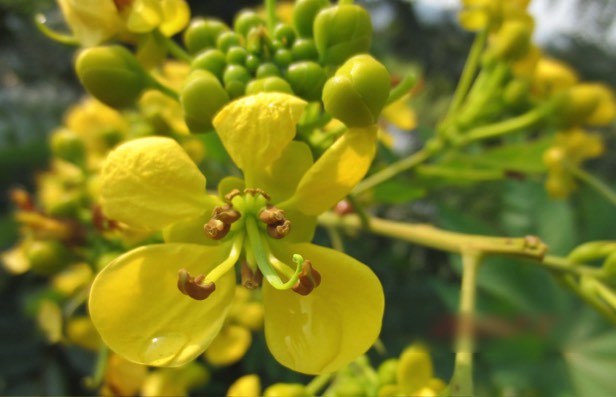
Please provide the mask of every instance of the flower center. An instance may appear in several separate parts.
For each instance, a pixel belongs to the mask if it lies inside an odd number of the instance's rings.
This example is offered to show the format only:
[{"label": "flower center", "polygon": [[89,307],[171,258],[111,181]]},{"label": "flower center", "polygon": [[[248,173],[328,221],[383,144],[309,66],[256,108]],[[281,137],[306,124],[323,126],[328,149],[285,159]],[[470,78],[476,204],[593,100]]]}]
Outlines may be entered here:
[{"label": "flower center", "polygon": [[232,191],[224,197],[227,204],[214,208],[210,219],[204,226],[204,231],[209,238],[231,245],[231,249],[228,257],[208,274],[193,277],[184,269],[180,270],[178,278],[178,289],[184,294],[194,299],[203,300],[215,291],[215,282],[241,259],[241,280],[244,287],[253,289],[259,286],[263,278],[276,289],[285,290],[289,289],[301,295],[307,295],[320,284],[321,276],[313,267],[311,262],[296,254],[291,258],[295,266],[293,267],[277,257],[272,251],[270,244],[271,239],[282,239],[291,232],[291,223],[285,216],[284,211],[270,204],[270,196],[261,189],[247,188],[243,193],[236,189]]}]

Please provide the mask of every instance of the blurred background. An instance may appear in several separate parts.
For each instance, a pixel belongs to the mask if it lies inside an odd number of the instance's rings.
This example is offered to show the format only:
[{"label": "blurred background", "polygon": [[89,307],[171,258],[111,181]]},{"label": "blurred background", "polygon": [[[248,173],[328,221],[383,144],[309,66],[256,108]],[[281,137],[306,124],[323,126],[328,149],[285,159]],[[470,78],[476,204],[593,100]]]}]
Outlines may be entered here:
[{"label": "blurred background", "polygon": [[[510,320],[490,331],[480,345],[476,371],[478,390],[485,396],[585,396],[616,395],[613,371],[616,366],[616,335],[610,326],[554,282],[547,273],[510,259],[494,259],[481,270],[479,309]],[[46,136],[62,122],[65,109],[84,95],[72,68],[73,49],[53,42],[38,32],[33,22],[34,13],[43,12],[53,26],[63,26],[53,0],[0,0],[0,251],[8,248],[17,240],[17,228],[12,217],[7,191],[16,185],[32,190],[36,173],[46,169],[49,157]],[[565,254],[582,241],[614,238],[615,210],[593,192],[584,189],[567,201],[553,201],[546,196],[541,180],[509,180],[490,183],[444,187],[433,192],[424,200],[377,209],[377,214],[394,219],[433,222],[446,229],[485,234],[512,235],[536,234],[544,237],[554,254]],[[347,252],[373,267],[381,279],[387,293],[387,308],[382,337],[388,356],[394,356],[415,339],[429,342],[438,375],[445,380],[451,375],[453,356],[450,346],[449,320],[457,305],[459,278],[457,257],[400,242],[364,235],[345,239]],[[373,50],[396,74],[415,69],[421,73],[423,87],[415,100],[419,132],[429,133],[446,106],[460,74],[473,37],[457,25],[457,0],[373,0],[361,2],[372,14],[375,31]],[[90,393],[81,380],[92,371],[95,356],[47,343],[35,324],[31,307],[45,282],[33,275],[11,276],[0,268],[0,395],[77,395]],[[616,2],[605,0],[532,0],[530,8],[536,19],[535,39],[544,51],[571,64],[584,79],[616,85]],[[266,384],[276,381],[306,381],[305,377],[287,371],[271,359],[261,335],[242,362],[214,373],[207,391],[221,394],[232,380],[245,373],[258,372]],[[250,1],[194,1],[190,1],[194,15],[214,15],[231,23],[235,11],[260,2]],[[616,157],[607,155],[601,162],[591,162],[588,169],[616,187]],[[609,153],[616,148],[613,128],[605,138]],[[320,243],[327,245],[329,241],[324,233],[316,236]]]}]

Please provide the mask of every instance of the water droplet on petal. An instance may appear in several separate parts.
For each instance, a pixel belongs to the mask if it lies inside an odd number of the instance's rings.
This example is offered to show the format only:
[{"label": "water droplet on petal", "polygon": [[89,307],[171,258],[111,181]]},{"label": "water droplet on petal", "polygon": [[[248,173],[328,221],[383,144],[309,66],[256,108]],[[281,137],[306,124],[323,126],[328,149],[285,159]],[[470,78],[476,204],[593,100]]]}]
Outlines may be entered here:
[{"label": "water droplet on petal", "polygon": [[153,366],[164,366],[172,364],[176,357],[182,352],[188,341],[188,337],[186,335],[176,332],[169,332],[153,337],[145,348],[142,357],[143,362]]}]

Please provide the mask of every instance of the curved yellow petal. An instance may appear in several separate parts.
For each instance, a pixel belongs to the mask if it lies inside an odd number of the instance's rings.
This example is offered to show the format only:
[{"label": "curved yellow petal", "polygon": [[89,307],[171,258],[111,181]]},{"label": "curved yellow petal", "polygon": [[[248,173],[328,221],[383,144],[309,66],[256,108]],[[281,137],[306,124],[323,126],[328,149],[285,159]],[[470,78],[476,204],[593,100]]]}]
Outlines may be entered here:
[{"label": "curved yellow petal", "polygon": [[190,8],[184,0],[166,0],[162,2],[163,17],[163,21],[160,27],[162,33],[167,36],[171,36],[183,30],[187,25],[190,19]]},{"label": "curved yellow petal", "polygon": [[384,308],[384,299],[383,290],[377,277],[368,267],[343,253],[330,249],[306,243],[298,244],[289,244],[279,243],[274,246],[276,254],[281,260],[290,261],[291,256],[296,253],[300,254],[311,261],[314,267],[321,275],[321,284],[305,297],[290,291],[279,291],[264,282],[263,295],[265,311],[265,335],[268,346],[275,358],[282,364],[296,371],[308,374],[318,374],[336,371],[362,354],[374,343],[380,332]]},{"label": "curved yellow petal", "polygon": [[216,289],[206,300],[198,301],[182,294],[177,288],[178,270],[184,268],[194,276],[208,273],[228,256],[229,246],[210,247],[188,244],[157,244],[138,248],[121,256],[105,267],[99,274],[92,285],[89,302],[89,308],[92,320],[105,343],[114,351],[132,362],[156,366],[179,366],[188,362],[200,355],[220,331],[235,292],[235,274],[231,270],[216,281]]},{"label": "curved yellow petal", "polygon": [[313,159],[311,150],[304,142],[292,141],[285,148],[278,159],[260,172],[256,174],[254,182],[255,186],[261,188],[271,196],[274,203],[282,201],[290,197],[294,192],[303,176],[313,163]]},{"label": "curved yellow petal", "polygon": [[134,140],[123,144],[111,152],[104,163],[101,174],[101,201],[104,213],[109,218],[121,221],[131,226],[148,230],[158,230],[167,225],[183,219],[195,217],[211,210],[215,204],[214,199],[205,194],[206,179],[178,143],[169,138],[159,137],[149,137]]},{"label": "curved yellow petal", "polygon": [[247,183],[247,187],[253,187],[252,176],[271,164],[279,158],[285,148],[293,139],[296,133],[296,125],[306,105],[305,101],[294,96],[282,93],[266,92],[243,97],[226,105],[214,118],[213,124],[225,148],[237,166],[243,170]]},{"label": "curved yellow petal", "polygon": [[245,327],[234,325],[228,325],[224,327],[205,352],[205,357],[210,364],[217,366],[225,366],[230,365],[238,361],[243,357],[250,346],[252,341],[252,336],[250,331]]},{"label": "curved yellow petal", "polygon": [[330,147],[304,175],[294,195],[288,200],[280,204],[280,208],[287,209],[295,208],[309,215],[317,215],[329,209],[348,194],[351,190],[366,174],[375,155],[377,143],[377,125],[364,128],[351,128]]},{"label": "curved yellow petal", "polygon": [[122,21],[113,0],[57,0],[66,21],[81,45],[88,47],[99,44],[117,34],[122,30]]}]

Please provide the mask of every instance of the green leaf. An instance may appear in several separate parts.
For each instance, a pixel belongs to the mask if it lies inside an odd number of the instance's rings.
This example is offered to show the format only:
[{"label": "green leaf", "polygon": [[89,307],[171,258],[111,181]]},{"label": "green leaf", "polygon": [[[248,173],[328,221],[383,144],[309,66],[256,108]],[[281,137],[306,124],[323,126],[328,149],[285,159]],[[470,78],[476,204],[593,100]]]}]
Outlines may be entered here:
[{"label": "green leaf", "polygon": [[385,204],[400,204],[416,200],[424,196],[427,192],[425,188],[394,180],[390,180],[388,181],[376,186],[374,190],[374,198],[377,202]]}]

